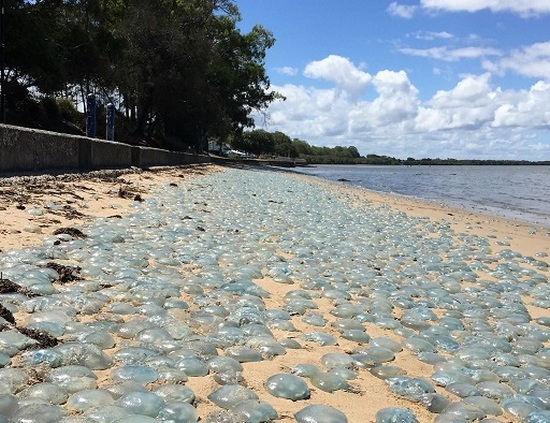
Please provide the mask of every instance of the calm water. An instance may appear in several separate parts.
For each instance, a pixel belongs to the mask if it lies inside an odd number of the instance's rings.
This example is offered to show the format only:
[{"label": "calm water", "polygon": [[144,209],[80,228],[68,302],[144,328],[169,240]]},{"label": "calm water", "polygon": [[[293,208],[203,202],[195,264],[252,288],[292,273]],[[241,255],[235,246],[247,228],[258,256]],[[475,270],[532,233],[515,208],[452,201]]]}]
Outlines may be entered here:
[{"label": "calm water", "polygon": [[330,180],[347,179],[349,183],[377,191],[393,193],[436,201],[448,205],[541,225],[550,228],[550,166],[370,166],[320,165],[312,168],[299,168],[299,172],[317,176]]}]

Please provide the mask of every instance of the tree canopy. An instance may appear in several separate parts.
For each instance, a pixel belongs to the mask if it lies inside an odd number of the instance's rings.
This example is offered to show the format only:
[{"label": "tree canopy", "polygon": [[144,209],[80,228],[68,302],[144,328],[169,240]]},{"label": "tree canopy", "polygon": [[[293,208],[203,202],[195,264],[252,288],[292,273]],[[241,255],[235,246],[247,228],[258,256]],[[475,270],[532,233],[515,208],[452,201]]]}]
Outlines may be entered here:
[{"label": "tree canopy", "polygon": [[279,156],[280,157],[305,159],[310,163],[356,163],[361,157],[358,149],[354,146],[319,147],[311,145],[306,141],[298,139],[292,139],[284,133],[279,131],[271,133],[261,129],[244,132],[241,136],[232,137],[231,145],[234,149],[255,155]]},{"label": "tree canopy", "polygon": [[30,100],[43,97],[70,98],[83,106],[85,97],[90,93],[98,95],[100,104],[113,103],[125,121],[126,133],[116,136],[135,141],[144,140],[165,147],[181,149],[191,145],[201,148],[207,136],[225,138],[253,126],[251,113],[282,97],[272,90],[264,66],[265,53],[274,43],[274,36],[259,24],[244,34],[237,26],[241,16],[234,0],[6,0],[5,33],[6,96],[9,121],[13,123],[33,119],[28,109]]}]

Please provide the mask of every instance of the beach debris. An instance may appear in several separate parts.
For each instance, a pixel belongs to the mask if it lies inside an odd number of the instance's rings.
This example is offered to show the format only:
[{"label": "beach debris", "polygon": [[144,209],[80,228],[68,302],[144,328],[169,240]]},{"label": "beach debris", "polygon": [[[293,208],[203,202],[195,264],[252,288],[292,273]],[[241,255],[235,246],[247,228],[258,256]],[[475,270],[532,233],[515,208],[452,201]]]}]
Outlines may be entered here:
[{"label": "beach debris", "polygon": [[15,319],[11,311],[5,307],[1,304],[0,305],[0,317],[12,324],[16,324]]},{"label": "beach debris", "polygon": [[310,391],[306,383],[298,377],[290,374],[277,374],[269,377],[265,383],[266,390],[272,395],[277,397],[289,399],[293,401],[307,399],[310,397]]},{"label": "beach debris", "polygon": [[419,422],[415,415],[410,410],[402,408],[394,407],[390,407],[381,409],[377,412],[375,418],[377,423],[419,423]]},{"label": "beach debris", "polygon": [[346,390],[351,391],[352,389],[345,378],[338,374],[334,372],[319,372],[314,374],[310,377],[310,381],[313,386],[325,392],[333,392],[339,390]]},{"label": "beach debris", "polygon": [[265,422],[271,422],[279,419],[279,416],[276,410],[268,402],[251,399],[243,401],[231,408],[231,412],[235,417],[237,421],[256,422],[260,423]]},{"label": "beach debris", "polygon": [[85,234],[80,230],[76,228],[72,227],[63,227],[55,230],[53,232],[54,235],[66,234],[71,236],[74,238],[85,238],[88,236]]},{"label": "beach debris", "polygon": [[55,270],[59,276],[55,281],[61,283],[65,283],[80,280],[83,278],[77,274],[82,270],[79,266],[75,267],[67,265],[63,265],[53,262],[48,262],[44,267]]},{"label": "beach debris", "polygon": [[318,404],[313,404],[305,407],[293,415],[298,423],[347,423],[348,420],[345,414],[341,411],[335,408],[326,405]]},{"label": "beach debris", "polygon": [[165,405],[160,411],[157,417],[163,421],[181,422],[190,423],[195,423],[199,421],[199,414],[197,409],[192,405],[188,403],[184,402],[174,402]]},{"label": "beach debris", "polygon": [[28,289],[14,282],[9,279],[2,277],[2,273],[0,271],[0,294],[18,293],[24,295],[28,297],[34,297],[40,295],[35,293],[34,293]]},{"label": "beach debris", "polygon": [[208,399],[218,406],[225,409],[230,409],[247,400],[258,400],[259,398],[257,394],[251,390],[241,385],[224,385],[208,395]]},{"label": "beach debris", "polygon": [[[391,210],[389,206],[359,201],[349,192],[350,204],[341,202],[332,188],[318,186],[285,174],[253,174],[232,168],[224,173],[205,176],[201,183],[156,186],[150,201],[132,203],[132,212],[123,219],[95,219],[80,230],[73,228],[45,238],[43,247],[0,252],[0,295],[4,328],[0,333],[0,393],[11,411],[31,420],[33,411],[64,421],[69,417],[99,421],[153,421],[159,419],[213,422],[228,421],[266,421],[289,418],[281,409],[257,398],[249,368],[271,368],[263,388],[278,400],[303,401],[306,406],[294,416],[301,423],[348,422],[343,412],[325,405],[305,403],[314,388],[319,395],[339,396],[341,390],[353,392],[378,379],[385,381],[384,389],[416,404],[412,417],[405,409],[380,412],[377,418],[447,421],[482,419],[509,413],[517,420],[541,423],[550,402],[550,321],[540,310],[550,310],[550,288],[542,254],[532,258],[495,243],[496,239],[455,231],[451,225]],[[191,378],[208,378],[210,403],[224,409],[202,416],[195,403],[206,400],[184,384]],[[422,367],[425,378],[412,377],[403,356]],[[57,408],[28,408],[33,398]],[[20,315],[26,326],[20,331],[14,326]],[[375,409],[370,409],[364,419],[374,420]],[[55,284],[56,274],[71,283]],[[535,318],[530,306],[540,307]],[[181,201],[192,192],[193,201]],[[101,382],[94,371],[103,370]]]},{"label": "beach debris", "polygon": [[37,341],[37,344],[31,344],[28,348],[36,349],[41,348],[51,348],[56,346],[60,342],[56,338],[45,332],[32,328],[25,327],[17,329],[22,334]]}]

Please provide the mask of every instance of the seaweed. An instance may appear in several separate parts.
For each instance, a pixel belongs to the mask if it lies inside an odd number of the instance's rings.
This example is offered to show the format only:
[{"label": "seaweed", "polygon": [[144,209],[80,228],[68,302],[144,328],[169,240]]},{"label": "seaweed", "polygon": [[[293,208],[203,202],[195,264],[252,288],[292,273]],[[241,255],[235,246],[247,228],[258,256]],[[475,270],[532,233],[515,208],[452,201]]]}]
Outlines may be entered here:
[{"label": "seaweed", "polygon": [[70,266],[62,265],[54,262],[50,262],[45,266],[54,270],[60,275],[56,280],[56,282],[64,283],[71,282],[77,280],[83,280],[78,274],[82,268]]},{"label": "seaweed", "polygon": [[31,292],[26,288],[21,286],[14,282],[8,279],[2,277],[0,272],[0,294],[15,293],[23,294],[28,297],[34,297],[39,295]]},{"label": "seaweed", "polygon": [[39,344],[29,346],[30,349],[43,348],[50,348],[54,347],[59,344],[59,341],[54,337],[45,332],[36,329],[26,328],[18,328],[18,331],[22,334],[27,336],[37,341]]},{"label": "seaweed", "polygon": [[73,237],[74,238],[86,238],[87,236],[81,231],[80,230],[73,227],[63,227],[58,229],[57,229],[52,233],[55,235],[63,234],[67,234]]},{"label": "seaweed", "polygon": [[1,304],[0,305],[0,317],[4,319],[8,322],[12,324],[15,324],[15,319],[11,311],[6,308]]}]

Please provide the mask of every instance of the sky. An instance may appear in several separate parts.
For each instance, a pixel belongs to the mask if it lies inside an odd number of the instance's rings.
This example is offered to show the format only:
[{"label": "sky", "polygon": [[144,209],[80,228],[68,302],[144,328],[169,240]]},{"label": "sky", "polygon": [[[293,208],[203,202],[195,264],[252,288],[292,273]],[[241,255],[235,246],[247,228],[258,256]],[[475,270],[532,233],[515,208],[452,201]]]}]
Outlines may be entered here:
[{"label": "sky", "polygon": [[356,146],[362,155],[373,154],[404,158],[511,159],[534,160],[550,160],[550,0],[235,0],[243,18],[238,27],[246,33],[257,23],[273,33],[276,42],[266,55],[265,67],[273,88],[287,99],[273,103],[264,112],[255,115],[256,127],[270,132],[279,131],[317,146]]}]

